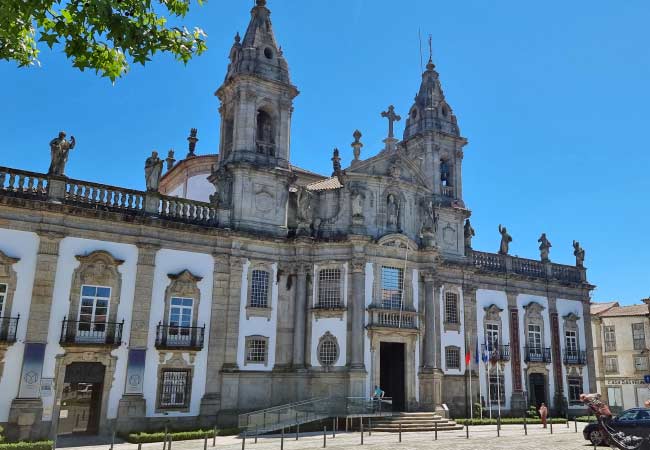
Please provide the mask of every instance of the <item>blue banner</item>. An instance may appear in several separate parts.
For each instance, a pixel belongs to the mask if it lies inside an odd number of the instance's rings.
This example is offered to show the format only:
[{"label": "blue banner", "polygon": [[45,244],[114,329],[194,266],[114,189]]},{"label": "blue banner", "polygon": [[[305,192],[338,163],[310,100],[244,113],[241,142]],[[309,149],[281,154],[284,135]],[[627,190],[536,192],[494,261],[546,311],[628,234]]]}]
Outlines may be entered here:
[{"label": "blue banner", "polygon": [[40,398],[40,390],[45,351],[46,344],[38,343],[27,343],[24,350],[22,371],[18,398]]},{"label": "blue banner", "polygon": [[146,349],[129,349],[128,362],[126,378],[125,395],[143,394],[143,385],[145,370],[145,363]]}]

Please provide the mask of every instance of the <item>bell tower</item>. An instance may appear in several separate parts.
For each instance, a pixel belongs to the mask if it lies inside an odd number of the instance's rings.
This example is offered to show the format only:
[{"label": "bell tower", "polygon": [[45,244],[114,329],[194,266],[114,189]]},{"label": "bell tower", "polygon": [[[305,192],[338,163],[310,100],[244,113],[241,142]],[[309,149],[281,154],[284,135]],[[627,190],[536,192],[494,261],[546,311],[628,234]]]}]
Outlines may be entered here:
[{"label": "bell tower", "polygon": [[250,21],[243,39],[237,33],[229,55],[229,63],[225,80],[215,94],[220,100],[221,131],[218,162],[209,179],[217,188],[212,200],[219,208],[219,222],[236,230],[246,230],[265,233],[276,236],[287,236],[287,216],[288,188],[292,178],[289,162],[290,152],[290,125],[294,99],[298,94],[297,88],[291,84],[288,65],[275,39],[266,0],[256,0],[256,5],[252,8]]}]

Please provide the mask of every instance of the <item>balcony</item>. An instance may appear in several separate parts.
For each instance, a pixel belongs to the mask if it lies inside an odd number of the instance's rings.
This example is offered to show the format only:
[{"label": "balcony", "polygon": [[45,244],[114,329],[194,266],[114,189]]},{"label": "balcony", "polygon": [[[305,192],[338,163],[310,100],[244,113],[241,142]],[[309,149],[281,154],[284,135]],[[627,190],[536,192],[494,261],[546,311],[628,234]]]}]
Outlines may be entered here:
[{"label": "balcony", "polygon": [[204,345],[205,327],[189,327],[158,324],[156,332],[156,336],[155,347],[159,349],[182,349],[200,351]]},{"label": "balcony", "polygon": [[16,342],[16,337],[18,321],[20,316],[15,317],[0,317],[0,343],[10,344]]},{"label": "balcony", "polygon": [[490,361],[510,361],[510,345],[490,345],[482,344],[482,353],[487,354]]},{"label": "balcony", "polygon": [[564,350],[564,364],[569,365],[569,364],[574,365],[586,365],[587,361],[586,351],[578,350]]},{"label": "balcony", "polygon": [[402,330],[410,332],[418,332],[418,313],[411,308],[397,309],[379,305],[374,305],[368,308],[370,319],[369,328],[374,329],[387,329]]},{"label": "balcony", "polygon": [[526,346],[525,349],[525,362],[530,362],[551,363],[551,348],[535,347],[530,347]]},{"label": "balcony", "polygon": [[92,322],[84,321],[72,321],[64,318],[62,324],[60,342],[61,346],[85,345],[92,346],[109,346],[116,347],[121,345],[122,336],[124,321],[120,322],[112,322],[96,321]]}]

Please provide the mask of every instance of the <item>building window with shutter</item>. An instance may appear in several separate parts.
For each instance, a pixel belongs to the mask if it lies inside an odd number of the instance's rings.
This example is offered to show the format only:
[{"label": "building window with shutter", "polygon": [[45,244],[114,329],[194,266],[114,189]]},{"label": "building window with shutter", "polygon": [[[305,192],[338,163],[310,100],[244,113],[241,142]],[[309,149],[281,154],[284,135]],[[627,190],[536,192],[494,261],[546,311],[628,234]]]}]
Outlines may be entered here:
[{"label": "building window with shutter", "polygon": [[617,357],[615,356],[609,356],[605,358],[605,369],[607,373],[618,373],[618,364]]},{"label": "building window with shutter", "polygon": [[635,370],[638,372],[646,372],[648,369],[648,357],[643,355],[635,355],[634,358],[634,362]]},{"label": "building window with shutter", "polygon": [[501,405],[505,405],[505,385],[503,373],[497,375],[495,370],[495,372],[490,374],[489,378],[490,388],[490,392],[489,394],[491,402],[489,403],[494,404],[498,403]]},{"label": "building window with shutter", "polygon": [[633,323],[632,326],[633,342],[633,346],[634,350],[644,350],[646,347],[645,341],[645,337],[644,324],[642,323]]},{"label": "building window with shutter", "polygon": [[604,332],[605,352],[611,352],[616,351],[616,343],[615,326],[604,326]]},{"label": "building window with shutter", "polygon": [[580,398],[580,394],[582,394],[582,377],[568,377],[568,399],[571,404],[581,404]]}]

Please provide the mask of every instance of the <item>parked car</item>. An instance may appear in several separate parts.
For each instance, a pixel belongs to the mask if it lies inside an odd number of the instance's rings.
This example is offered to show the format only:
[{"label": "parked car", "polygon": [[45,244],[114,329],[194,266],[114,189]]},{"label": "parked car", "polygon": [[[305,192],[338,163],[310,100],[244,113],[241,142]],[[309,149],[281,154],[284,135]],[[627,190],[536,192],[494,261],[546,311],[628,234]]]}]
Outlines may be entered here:
[{"label": "parked car", "polygon": [[[650,409],[646,408],[633,408],[623,411],[620,415],[616,416],[611,420],[610,425],[613,430],[623,432],[628,435],[635,435],[644,438],[650,437]],[[607,445],[606,436],[603,429],[596,421],[587,425],[583,430],[584,439],[589,441],[594,445]]]}]

